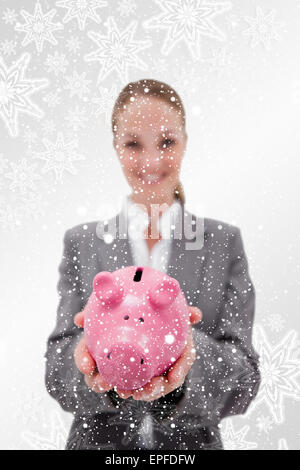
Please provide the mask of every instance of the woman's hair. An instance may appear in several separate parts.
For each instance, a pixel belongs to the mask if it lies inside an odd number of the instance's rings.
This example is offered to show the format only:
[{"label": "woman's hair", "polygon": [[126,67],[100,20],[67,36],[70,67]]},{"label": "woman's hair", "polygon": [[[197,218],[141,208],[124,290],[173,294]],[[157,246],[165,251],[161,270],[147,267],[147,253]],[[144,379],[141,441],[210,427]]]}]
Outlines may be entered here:
[{"label": "woman's hair", "polygon": [[[185,110],[183,104],[178,94],[172,87],[165,83],[154,79],[141,79],[137,81],[128,83],[122,90],[116,100],[112,114],[112,131],[114,136],[117,129],[117,121],[119,113],[124,109],[132,96],[145,96],[145,95],[154,97],[166,102],[178,113],[182,120],[184,130],[186,125]],[[185,196],[182,184],[178,181],[174,189],[174,197],[180,201],[183,206],[185,203]]]}]

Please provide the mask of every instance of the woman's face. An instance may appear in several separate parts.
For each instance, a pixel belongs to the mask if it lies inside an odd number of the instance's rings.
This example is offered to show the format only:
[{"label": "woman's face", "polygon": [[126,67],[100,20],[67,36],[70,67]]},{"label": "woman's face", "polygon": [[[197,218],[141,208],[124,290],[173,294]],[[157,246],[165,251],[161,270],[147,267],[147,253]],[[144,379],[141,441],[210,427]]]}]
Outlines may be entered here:
[{"label": "woman's face", "polygon": [[154,97],[140,96],[127,103],[127,108],[119,113],[117,124],[118,128],[114,139],[114,146],[118,155],[124,173],[127,180],[138,200],[146,203],[163,200],[169,200],[179,179],[180,168],[186,145],[187,137],[181,118],[173,108],[167,103]]}]

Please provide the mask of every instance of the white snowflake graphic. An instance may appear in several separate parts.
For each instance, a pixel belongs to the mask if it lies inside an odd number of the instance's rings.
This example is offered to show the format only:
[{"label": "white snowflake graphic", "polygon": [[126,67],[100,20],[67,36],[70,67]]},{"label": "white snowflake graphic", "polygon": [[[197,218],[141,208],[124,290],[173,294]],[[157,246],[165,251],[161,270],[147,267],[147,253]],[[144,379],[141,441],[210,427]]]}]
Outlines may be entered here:
[{"label": "white snowflake graphic", "polygon": [[0,175],[3,175],[6,170],[8,166],[8,160],[4,155],[2,152],[0,155]]},{"label": "white snowflake graphic", "polygon": [[78,37],[72,36],[67,40],[66,45],[66,49],[67,47],[68,51],[75,54],[80,48],[81,44],[81,42]]},{"label": "white snowflake graphic", "polygon": [[59,96],[60,92],[60,91],[58,88],[57,90],[46,94],[44,98],[43,99],[50,109],[51,108],[55,108],[56,106],[60,104],[61,100],[61,96]]},{"label": "white snowflake graphic", "polygon": [[283,330],[285,324],[285,320],[283,316],[281,314],[277,313],[273,313],[266,318],[265,322],[270,329],[272,331],[278,333]]},{"label": "white snowflake graphic", "polygon": [[3,12],[3,14],[2,18],[5,24],[8,24],[13,25],[17,20],[17,12],[16,14],[15,10],[12,10],[8,8]]},{"label": "white snowflake graphic", "polygon": [[53,34],[54,31],[62,30],[64,26],[60,23],[53,23],[52,20],[56,13],[56,9],[53,9],[47,13],[43,14],[41,6],[38,0],[35,7],[34,15],[32,15],[25,10],[21,10],[20,13],[23,17],[26,23],[22,24],[18,23],[15,26],[15,30],[21,32],[25,32],[26,35],[22,42],[22,46],[27,46],[30,42],[35,42],[38,53],[42,52],[45,40],[54,45],[57,45],[57,41]]},{"label": "white snowflake graphic", "polygon": [[59,413],[55,410],[50,413],[49,423],[43,424],[47,431],[47,435],[40,435],[36,433],[27,430],[22,432],[22,439],[32,448],[36,450],[64,450],[66,441],[68,434],[66,427]]},{"label": "white snowflake graphic", "polygon": [[262,416],[264,415],[257,417],[256,421],[256,425],[260,433],[263,432],[266,434],[267,434],[272,430],[273,426],[273,419],[268,416]]},{"label": "white snowflake graphic", "polygon": [[86,110],[84,108],[80,108],[79,105],[76,105],[75,108],[71,108],[68,112],[68,115],[64,118],[67,122],[67,127],[71,129],[72,129],[72,131],[77,133],[78,132],[82,129],[84,129],[88,121],[88,118],[86,114]]},{"label": "white snowflake graphic", "polygon": [[208,64],[210,72],[216,73],[218,77],[220,77],[226,74],[230,73],[230,68],[232,67],[234,55],[233,53],[229,51],[227,47],[223,47],[217,50],[213,50],[211,57],[210,57],[204,61]]},{"label": "white snowflake graphic", "polygon": [[280,36],[279,31],[284,27],[283,23],[279,23],[274,20],[277,14],[276,10],[271,10],[266,16],[259,5],[256,10],[256,18],[245,16],[244,20],[251,26],[247,30],[243,31],[243,34],[252,38],[251,43],[251,47],[254,48],[260,44],[262,44],[268,51],[271,47],[272,40],[280,40]]},{"label": "white snowflake graphic", "polygon": [[262,379],[258,393],[255,399],[251,404],[248,411],[250,413],[261,404],[264,403],[268,406],[270,413],[273,418],[275,423],[279,424],[284,421],[284,399],[288,397],[292,398],[296,400],[300,400],[300,385],[298,379],[300,372],[300,361],[299,356],[300,350],[299,341],[297,337],[297,332],[294,330],[289,331],[277,344],[271,345],[262,326],[258,324],[254,329],[254,344],[260,357],[260,368]]},{"label": "white snowflake graphic", "polygon": [[27,190],[35,190],[36,188],[35,181],[40,179],[40,176],[35,173],[36,164],[29,165],[26,159],[23,157],[19,163],[10,162],[11,172],[5,174],[5,177],[12,181],[9,187],[12,190],[18,189],[21,193],[21,194],[25,194]]},{"label": "white snowflake graphic", "polygon": [[44,203],[42,199],[41,194],[38,192],[29,192],[31,193],[26,193],[26,195],[21,198],[22,205],[21,207],[21,211],[25,218],[30,219],[38,219],[39,216],[44,215]]},{"label": "white snowflake graphic", "polygon": [[240,430],[236,431],[235,430],[231,419],[226,419],[226,422],[224,430],[223,429],[224,424],[222,424],[222,436],[225,450],[249,450],[257,448],[257,443],[253,442],[246,441],[245,438],[249,430],[249,426],[247,425],[243,426]]},{"label": "white snowflake graphic", "polygon": [[57,51],[55,51],[54,55],[50,55],[49,53],[45,62],[45,66],[47,67],[47,71],[50,73],[54,73],[55,76],[58,76],[60,74],[64,74],[69,63],[67,59],[66,58],[65,54],[60,53]]},{"label": "white snowflake graphic", "polygon": [[3,55],[7,56],[16,55],[16,50],[17,42],[12,40],[5,39],[5,40],[1,42],[0,49]]},{"label": "white snowflake graphic", "polygon": [[176,44],[181,41],[185,42],[194,60],[200,59],[201,55],[202,36],[205,36],[222,41],[226,38],[224,34],[212,21],[214,17],[229,10],[232,6],[231,2],[215,2],[203,0],[155,0],[163,12],[143,22],[144,29],[163,29],[167,31],[166,37],[163,43],[161,51],[163,55],[167,55],[172,51]]},{"label": "white snowflake graphic", "polygon": [[126,17],[133,15],[136,11],[137,5],[136,7],[136,2],[133,0],[120,0],[118,4],[117,10],[120,14],[121,16]]},{"label": "white snowflake graphic", "polygon": [[105,121],[108,126],[109,122],[110,124],[111,112],[116,95],[117,89],[115,84],[113,84],[110,90],[104,87],[100,86],[98,88],[99,93],[99,97],[93,98],[92,101],[96,106],[95,112],[95,116],[99,116],[101,114],[105,114]]},{"label": "white snowflake graphic", "polygon": [[45,161],[46,163],[42,170],[44,174],[52,170],[54,173],[56,182],[62,182],[62,177],[64,172],[66,171],[73,175],[77,173],[76,169],[74,166],[74,161],[79,161],[84,159],[84,156],[77,154],[76,149],[78,144],[76,140],[73,140],[65,144],[63,133],[59,132],[57,136],[56,142],[52,142],[45,138],[43,140],[44,146],[48,149],[44,152],[39,153],[34,151],[34,157]]},{"label": "white snowflake graphic", "polygon": [[103,64],[98,76],[98,84],[108,76],[111,72],[116,71],[121,81],[128,81],[128,67],[133,66],[143,70],[147,70],[147,64],[140,59],[136,53],[148,47],[152,44],[150,40],[138,41],[133,39],[137,26],[137,21],[132,21],[122,33],[118,28],[113,17],[109,16],[105,24],[107,28],[108,32],[106,36],[93,31],[88,32],[88,37],[97,44],[98,49],[84,56],[87,62],[93,61],[97,61]]},{"label": "white snowflake graphic", "polygon": [[18,207],[15,207],[10,204],[2,202],[0,204],[0,225],[1,225],[3,229],[12,231],[17,228],[21,226],[21,217],[22,219],[21,213]]},{"label": "white snowflake graphic", "polygon": [[60,0],[56,2],[56,6],[64,8],[68,10],[66,14],[63,19],[63,23],[67,23],[76,17],[79,29],[84,31],[86,24],[87,18],[89,18],[100,25],[101,19],[96,11],[98,9],[104,7],[108,5],[107,1],[101,0]]},{"label": "white snowflake graphic", "polygon": [[37,140],[38,136],[37,132],[30,128],[27,128],[24,132],[23,137],[23,141],[31,147]]},{"label": "white snowflake graphic", "polygon": [[10,67],[6,66],[2,58],[0,56],[0,114],[11,136],[15,138],[18,134],[18,114],[21,112],[27,113],[36,117],[40,118],[44,116],[43,111],[31,101],[30,96],[33,93],[49,85],[48,79],[29,79],[24,77],[31,58],[30,54],[25,53]]},{"label": "white snowflake graphic", "polygon": [[89,85],[91,82],[91,80],[86,79],[86,71],[81,74],[74,70],[71,76],[66,76],[66,81],[67,83],[64,88],[70,91],[70,97],[77,96],[79,97],[77,98],[83,99],[85,95],[89,93],[90,92]]}]

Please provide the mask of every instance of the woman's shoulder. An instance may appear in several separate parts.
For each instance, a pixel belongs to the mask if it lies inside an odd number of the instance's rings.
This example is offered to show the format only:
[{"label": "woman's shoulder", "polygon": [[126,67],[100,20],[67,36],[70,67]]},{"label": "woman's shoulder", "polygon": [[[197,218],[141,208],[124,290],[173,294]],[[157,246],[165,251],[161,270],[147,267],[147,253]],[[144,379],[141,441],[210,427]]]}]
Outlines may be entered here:
[{"label": "woman's shoulder", "polygon": [[204,223],[205,231],[209,233],[222,234],[231,234],[236,235],[239,231],[240,233],[240,228],[236,225],[232,223],[226,222],[223,220],[213,218],[205,217],[204,218]]},{"label": "woman's shoulder", "polygon": [[65,231],[64,238],[73,241],[81,239],[92,238],[96,233],[96,228],[99,221],[88,221],[90,222],[86,222],[75,225],[69,228]]}]

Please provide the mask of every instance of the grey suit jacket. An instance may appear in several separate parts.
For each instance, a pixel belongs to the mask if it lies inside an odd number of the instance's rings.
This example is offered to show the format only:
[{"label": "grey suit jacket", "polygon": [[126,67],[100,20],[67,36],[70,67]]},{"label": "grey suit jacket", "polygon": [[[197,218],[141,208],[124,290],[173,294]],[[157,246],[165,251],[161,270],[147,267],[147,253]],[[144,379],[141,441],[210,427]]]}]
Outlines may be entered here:
[{"label": "grey suit jacket", "polygon": [[[110,245],[97,235],[105,229],[103,221],[78,225],[66,231],[64,238],[64,251],[59,270],[60,275],[58,286],[60,297],[55,328],[47,340],[45,381],[47,390],[63,409],[74,413],[74,419],[65,449],[136,449],[146,447],[158,449],[178,449],[223,448],[218,425],[222,417],[244,413],[257,393],[260,381],[259,358],[252,344],[252,330],[255,306],[255,290],[250,277],[240,229],[235,226],[210,218],[201,219],[184,209],[184,217],[189,216],[199,223],[201,234],[196,231],[193,237],[203,235],[204,245],[196,250],[186,250],[186,243],[194,240],[186,238],[183,228],[184,218],[180,221],[183,235],[181,239],[172,238],[172,250],[167,274],[178,280],[189,304],[200,308],[203,313],[203,320],[192,327],[197,357],[190,370],[183,385],[174,391],[152,402],[136,401],[132,398],[122,399],[113,391],[101,394],[92,391],[86,385],[83,376],[74,365],[73,350],[84,332],[73,324],[74,315],[83,309],[91,293],[93,277],[100,271],[113,271],[133,264],[129,239],[120,237],[119,226],[123,216],[121,211],[117,216],[117,230]],[[146,413],[151,418],[152,438],[151,443],[142,443],[138,429]]]}]

